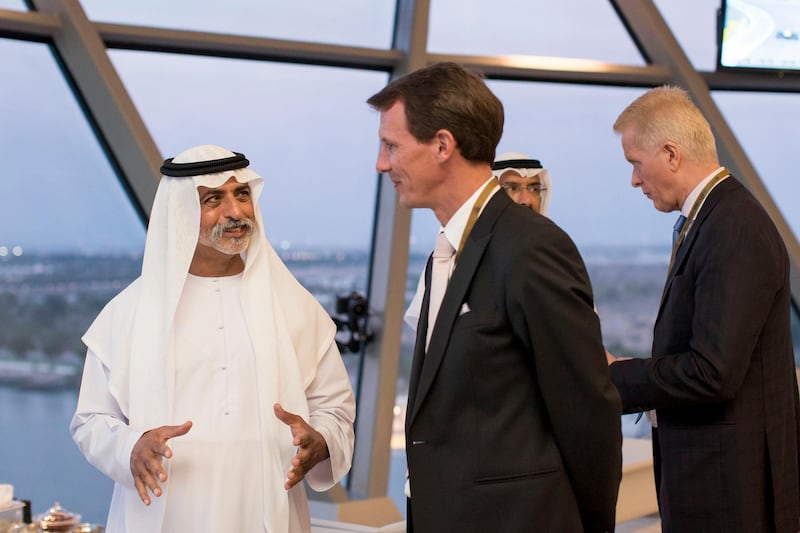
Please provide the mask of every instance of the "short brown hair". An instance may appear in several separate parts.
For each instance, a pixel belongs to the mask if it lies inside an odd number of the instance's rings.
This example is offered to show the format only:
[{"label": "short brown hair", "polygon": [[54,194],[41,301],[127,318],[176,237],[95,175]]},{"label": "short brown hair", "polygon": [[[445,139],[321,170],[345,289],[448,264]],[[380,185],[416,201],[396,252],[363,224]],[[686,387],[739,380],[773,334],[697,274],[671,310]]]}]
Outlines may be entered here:
[{"label": "short brown hair", "polygon": [[409,131],[419,142],[427,142],[434,138],[437,131],[444,129],[452,133],[462,156],[470,161],[492,164],[495,157],[495,151],[503,132],[504,113],[502,104],[487,86],[482,77],[453,62],[442,62],[420,69],[396,79],[366,101],[377,111],[386,111],[399,101],[403,101]]}]

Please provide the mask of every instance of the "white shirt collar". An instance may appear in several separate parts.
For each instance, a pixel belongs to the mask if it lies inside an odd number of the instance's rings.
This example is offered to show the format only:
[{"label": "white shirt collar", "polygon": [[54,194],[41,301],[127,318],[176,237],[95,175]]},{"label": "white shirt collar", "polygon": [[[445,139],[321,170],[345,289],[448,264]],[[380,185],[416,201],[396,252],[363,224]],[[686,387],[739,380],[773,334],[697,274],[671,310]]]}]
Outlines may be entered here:
[{"label": "white shirt collar", "polygon": [[[682,206],[681,210],[681,214],[687,217],[701,192],[708,182],[718,173],[724,169],[720,166],[712,172],[696,185],[696,186],[687,197]],[[695,218],[701,207],[702,207],[702,203],[701,203],[695,213]]]},{"label": "white shirt collar", "polygon": [[[486,187],[490,180],[497,179],[492,175],[463,203],[450,219],[444,228],[440,227],[440,231],[444,231],[447,238],[457,253],[471,211],[480,194],[484,187]],[[497,191],[497,189],[490,194],[487,200],[481,208],[480,215],[490,199]]]}]

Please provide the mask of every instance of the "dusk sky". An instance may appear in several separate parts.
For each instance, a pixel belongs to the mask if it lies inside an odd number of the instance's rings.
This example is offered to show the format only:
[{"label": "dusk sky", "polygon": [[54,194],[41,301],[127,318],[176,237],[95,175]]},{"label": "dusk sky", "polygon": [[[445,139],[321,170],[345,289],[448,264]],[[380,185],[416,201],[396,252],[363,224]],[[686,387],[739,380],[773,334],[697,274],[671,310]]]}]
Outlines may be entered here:
[{"label": "dusk sky", "polygon": [[[266,182],[262,204],[268,238],[278,247],[342,247],[366,249],[370,241],[375,195],[378,115],[363,102],[388,82],[387,74],[380,72],[114,50],[109,55],[164,158],[196,144],[216,143],[246,154]],[[5,83],[0,84],[0,156],[5,163],[10,204],[0,214],[0,247],[19,245],[26,249],[137,250],[143,245],[144,231],[45,44],[0,39],[0,72]],[[570,234],[579,246],[607,245],[668,246],[674,214],[658,213],[640,191],[630,187],[630,168],[610,127],[621,110],[646,89],[539,83],[492,81],[488,83],[506,106],[506,127],[498,152],[515,151],[540,159],[554,177],[550,216]],[[549,4],[545,13],[524,0],[495,1],[490,8],[479,1],[468,10],[460,0],[433,0],[429,42],[430,51],[466,54],[530,54],[574,57],[637,65],[644,64],[609,3],[586,0]],[[130,3],[84,0],[83,7],[94,20],[148,24],[156,19],[191,29],[226,31],[283,38],[316,40],[357,46],[386,47],[390,39],[393,2],[348,0],[346,9],[319,2],[257,3],[271,16],[260,16],[255,2],[234,2],[251,17],[233,16],[233,10],[216,2],[160,2],[153,0]],[[800,193],[793,170],[800,110],[800,94],[714,93],[714,98],[795,231],[800,227],[800,213],[788,203]],[[715,0],[663,0],[656,2],[693,63],[702,71],[715,68]],[[428,211],[414,213],[411,246],[420,252],[431,248],[438,224]],[[331,11],[302,25],[285,24],[311,6]],[[19,6],[19,2],[4,1],[0,6]]]}]

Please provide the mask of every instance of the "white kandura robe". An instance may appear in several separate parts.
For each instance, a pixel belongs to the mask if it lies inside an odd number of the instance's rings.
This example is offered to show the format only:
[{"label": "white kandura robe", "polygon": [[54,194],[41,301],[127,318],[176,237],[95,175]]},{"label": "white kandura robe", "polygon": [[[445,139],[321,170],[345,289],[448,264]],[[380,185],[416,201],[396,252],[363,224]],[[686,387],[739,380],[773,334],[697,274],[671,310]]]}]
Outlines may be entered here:
[{"label": "white kandura robe", "polygon": [[[194,427],[185,435],[168,441],[174,457],[167,461],[169,480],[161,486],[165,491],[162,497],[165,510],[162,532],[264,531],[259,420],[262,408],[272,417],[272,406],[259,404],[253,351],[242,313],[239,291],[241,275],[224,278],[202,278],[189,275],[176,315],[175,332],[174,426],[191,419]],[[115,494],[133,488],[129,464],[130,453],[141,433],[121,424],[122,415],[108,391],[107,377],[98,358],[89,351],[75,424],[103,466],[102,470],[116,481]],[[334,344],[319,364],[320,377],[307,390],[311,416],[348,407],[346,403],[336,393],[349,386],[349,379]],[[299,484],[289,491],[289,532],[308,532],[309,519],[304,488]],[[330,459],[317,465],[305,478],[309,483],[320,490],[331,486],[350,466],[340,458],[334,465]],[[106,531],[125,531],[124,512],[113,504]],[[288,465],[285,472],[275,472],[271,488],[282,493]],[[331,433],[324,424],[336,423],[328,418],[323,424],[317,419],[317,428],[328,440]]]},{"label": "white kandura robe", "polygon": [[167,441],[173,452],[170,462],[170,476],[165,488],[166,508],[163,526],[164,531],[199,531],[203,530],[262,531],[263,503],[261,477],[261,466],[258,391],[253,350],[242,312],[239,293],[241,276],[203,278],[189,275],[176,313],[175,326],[175,398],[173,414],[174,421],[192,420],[193,426],[187,434]]}]

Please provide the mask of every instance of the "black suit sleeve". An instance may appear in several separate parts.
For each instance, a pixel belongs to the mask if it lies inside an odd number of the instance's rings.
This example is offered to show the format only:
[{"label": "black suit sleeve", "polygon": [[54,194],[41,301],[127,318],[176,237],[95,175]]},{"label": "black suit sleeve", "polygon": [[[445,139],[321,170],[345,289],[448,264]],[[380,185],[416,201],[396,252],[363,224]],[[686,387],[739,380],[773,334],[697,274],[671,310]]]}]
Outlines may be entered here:
[{"label": "black suit sleeve", "polygon": [[523,344],[529,354],[565,468],[577,498],[585,531],[611,531],[614,527],[616,502],[621,475],[621,406],[619,396],[611,383],[597,315],[594,309],[589,278],[577,249],[566,234],[547,220],[541,220],[536,230],[517,240],[519,247],[512,256],[518,257],[512,266],[506,296],[508,311],[514,334]]}]

